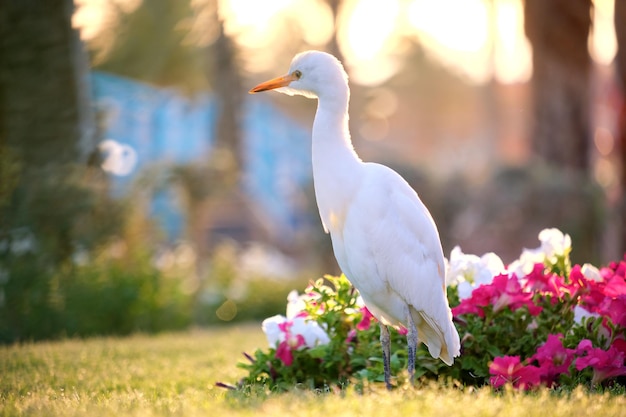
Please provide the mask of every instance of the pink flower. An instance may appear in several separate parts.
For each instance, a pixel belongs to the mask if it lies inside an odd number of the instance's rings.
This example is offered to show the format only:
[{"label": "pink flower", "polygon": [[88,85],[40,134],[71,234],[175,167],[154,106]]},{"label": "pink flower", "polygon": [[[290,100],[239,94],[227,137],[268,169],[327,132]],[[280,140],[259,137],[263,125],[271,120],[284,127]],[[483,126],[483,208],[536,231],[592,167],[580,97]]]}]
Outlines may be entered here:
[{"label": "pink flower", "polygon": [[581,304],[589,311],[609,318],[613,323],[622,327],[626,328],[626,276],[626,261],[618,263],[613,263],[609,266],[600,270],[601,280],[597,282],[583,278],[579,275],[574,273],[574,268],[571,275],[572,285],[579,285],[581,296]]},{"label": "pink flower", "polygon": [[460,304],[452,309],[452,312],[454,316],[465,314],[475,314],[482,318],[485,316],[483,308],[489,306],[500,296],[500,292],[496,284],[496,279],[500,277],[501,275],[493,279],[495,280],[490,284],[484,284],[473,290],[470,297],[462,300]]},{"label": "pink flower", "polygon": [[357,337],[357,333],[356,330],[352,329],[353,330],[350,330],[346,338],[345,343],[348,344],[349,344],[355,341]]},{"label": "pink flower", "polygon": [[556,303],[559,298],[560,300],[565,293],[569,293],[569,289],[566,285],[563,277],[553,273],[546,273],[545,266],[542,264],[535,264],[533,270],[525,278],[526,283],[525,287],[532,292],[537,292],[553,296],[552,303]]},{"label": "pink flower", "polygon": [[561,373],[569,374],[569,367],[574,359],[575,349],[568,349],[564,347],[561,340],[563,336],[560,334],[550,334],[544,344],[538,348],[536,354],[531,357],[530,361],[536,361],[539,365],[540,381],[551,387]]},{"label": "pink flower", "polygon": [[624,375],[626,375],[626,367],[624,364],[624,354],[618,350],[615,346],[611,346],[607,351],[599,348],[594,348],[590,340],[584,339],[578,345],[576,352],[579,356],[576,360],[576,369],[580,371],[588,367],[593,367],[593,372],[592,383],[596,384],[608,378]]},{"label": "pink flower", "polygon": [[532,300],[533,294],[529,292],[524,292],[518,280],[514,277],[510,277],[507,275],[501,275],[494,278],[494,283],[499,293],[493,303],[495,311],[508,306],[513,311],[525,306],[527,307],[531,315],[536,316],[542,311],[541,307],[534,304]]},{"label": "pink flower", "polygon": [[502,357],[496,357],[489,367],[489,372],[492,376],[490,378],[490,383],[494,388],[498,388],[507,383],[511,383],[516,388],[529,389],[540,385],[540,370],[535,366],[522,364],[519,356],[504,356]]},{"label": "pink flower", "polygon": [[626,295],[626,281],[623,277],[616,275],[607,280],[606,285],[603,292],[607,297],[611,297],[615,298],[617,297]]},{"label": "pink flower", "polygon": [[[608,280],[612,276],[616,275],[626,279],[626,252],[622,261],[616,262],[611,262],[607,268],[603,268],[601,272],[604,277]],[[606,273],[608,275],[603,275]]]},{"label": "pink flower", "polygon": [[569,291],[572,295],[576,294],[585,296],[586,297],[591,293],[592,289],[597,286],[597,281],[593,279],[589,279],[583,272],[582,268],[578,265],[574,265],[571,270],[569,277]]},{"label": "pink flower", "polygon": [[616,339],[611,346],[617,350],[619,352],[626,357],[626,340],[622,339]]},{"label": "pink flower", "polygon": [[[356,329],[360,331],[368,330],[371,326],[372,320],[376,321],[376,318],[372,314],[367,307],[364,306],[360,308],[360,312],[362,313],[362,317],[360,322],[356,324]],[[400,325],[396,329],[400,335],[408,335],[408,329]]]},{"label": "pink flower", "polygon": [[361,322],[357,323],[356,328],[361,331],[362,331],[366,330],[370,328],[372,319],[376,320],[375,319],[373,315],[371,313],[367,308],[367,307],[363,306],[360,310],[362,314]]},{"label": "pink flower", "polygon": [[622,327],[626,329],[626,295],[622,295],[614,298],[607,297],[597,306],[596,312],[600,314],[609,318],[613,323]]},{"label": "pink flower", "polygon": [[483,307],[492,306],[494,313],[508,307],[514,311],[526,305],[531,315],[536,316],[542,311],[542,307],[535,305],[532,300],[533,294],[523,290],[516,277],[502,274],[495,277],[492,283],[487,285],[481,285],[473,291],[471,297],[465,299],[456,307],[452,309],[453,315],[457,316],[463,314],[475,314],[480,317],[484,317]]},{"label": "pink flower", "polygon": [[276,352],[276,357],[282,361],[285,365],[290,366],[293,362],[293,355],[292,351],[297,349],[305,344],[305,340],[303,336],[299,334],[294,334],[290,331],[293,325],[293,321],[285,321],[278,325],[279,329],[284,333],[285,337],[283,341],[279,343]]},{"label": "pink flower", "polygon": [[[482,318],[485,316],[483,309],[479,307],[487,306],[480,306],[473,301],[472,297],[462,300],[458,306],[452,308],[451,310],[454,316],[456,317],[461,315],[470,314],[476,315]],[[477,289],[472,294],[476,293]]]},{"label": "pink flower", "polygon": [[262,328],[267,337],[270,347],[276,347],[276,357],[280,359],[285,365],[290,366],[293,362],[293,351],[328,344],[330,339],[326,332],[317,322],[308,320],[302,317],[297,317],[290,319],[280,315],[277,315],[264,320],[262,324]]}]

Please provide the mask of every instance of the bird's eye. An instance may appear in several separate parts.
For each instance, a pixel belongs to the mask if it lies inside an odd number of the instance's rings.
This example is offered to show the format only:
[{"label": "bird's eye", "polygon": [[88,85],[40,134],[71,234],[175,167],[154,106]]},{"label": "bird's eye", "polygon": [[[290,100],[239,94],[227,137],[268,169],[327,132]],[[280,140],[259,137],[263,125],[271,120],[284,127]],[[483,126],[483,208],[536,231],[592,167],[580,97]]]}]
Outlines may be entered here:
[{"label": "bird's eye", "polygon": [[299,70],[295,70],[297,71],[293,71],[295,72],[293,73],[296,78],[299,79],[302,77],[302,72]]}]

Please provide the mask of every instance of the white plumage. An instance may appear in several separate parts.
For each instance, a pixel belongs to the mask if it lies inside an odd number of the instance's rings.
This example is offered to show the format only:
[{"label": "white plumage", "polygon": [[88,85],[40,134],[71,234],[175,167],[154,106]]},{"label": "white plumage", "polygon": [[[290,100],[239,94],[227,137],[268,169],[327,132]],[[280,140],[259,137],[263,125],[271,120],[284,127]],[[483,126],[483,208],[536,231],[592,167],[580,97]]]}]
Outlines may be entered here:
[{"label": "white plumage", "polygon": [[444,259],[438,232],[432,217],[415,192],[402,177],[388,167],[379,164],[362,162],[353,149],[348,126],[349,89],[347,76],[340,62],[332,55],[317,51],[309,51],[296,55],[292,62],[288,74],[260,84],[249,92],[254,93],[273,89],[289,95],[295,94],[319,99],[312,133],[314,186],[319,212],[325,230],[330,233],[335,256],[342,271],[359,291],[370,311],[380,321],[386,384],[390,387],[388,326],[408,328],[409,360],[409,372],[413,380],[416,344],[421,341],[426,344],[431,355],[451,365],[460,351],[459,336],[452,322],[452,317],[446,296]]}]

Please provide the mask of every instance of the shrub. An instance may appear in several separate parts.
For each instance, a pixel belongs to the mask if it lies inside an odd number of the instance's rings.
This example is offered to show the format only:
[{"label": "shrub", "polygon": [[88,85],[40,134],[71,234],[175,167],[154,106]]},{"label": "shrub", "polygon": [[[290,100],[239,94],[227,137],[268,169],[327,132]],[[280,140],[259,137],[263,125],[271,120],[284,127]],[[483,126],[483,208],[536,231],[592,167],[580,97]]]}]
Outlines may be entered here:
[{"label": "shrub", "polygon": [[191,296],[183,291],[180,277],[167,277],[154,266],[148,254],[130,251],[122,256],[113,257],[102,254],[90,263],[75,267],[73,272],[65,275],[63,289],[64,302],[62,312],[64,319],[63,331],[68,335],[78,335],[127,334],[138,331],[151,332],[186,328],[191,322]]},{"label": "shrub", "polygon": [[[480,257],[464,254],[457,248],[452,252],[447,271],[448,295],[456,327],[461,337],[462,353],[451,368],[431,357],[423,344],[418,348],[416,376],[427,378],[451,378],[467,385],[479,386],[489,384],[495,388],[508,384],[521,389],[530,389],[540,386],[571,388],[578,384],[593,386],[623,384],[622,376],[626,374],[626,257],[599,270],[591,265],[570,266],[571,239],[556,229],[547,229],[540,234],[541,247],[523,252],[520,258],[506,268],[495,254]],[[244,388],[260,384],[272,390],[285,390],[300,384],[312,388],[343,386],[349,382],[382,381],[382,359],[376,326],[370,326],[373,319],[348,281],[343,277],[326,277],[311,284],[301,296],[294,292],[288,298],[287,315],[268,318],[263,322],[263,329],[268,337],[269,349],[258,349],[253,356],[246,355],[248,362],[240,364],[249,374],[237,386]],[[406,366],[407,358],[402,328],[392,336],[392,370],[397,376]]]},{"label": "shrub", "polygon": [[[245,355],[250,362],[239,364],[250,373],[239,384],[243,387],[258,383],[272,389],[285,390],[300,385],[310,388],[320,388],[331,385],[345,386],[353,377],[376,381],[384,379],[382,360],[378,340],[378,327],[373,324],[374,319],[364,305],[357,292],[345,277],[326,276],[310,284],[303,295],[298,295],[295,290],[289,294],[286,316],[279,315],[268,318],[263,323],[263,329],[267,335],[270,346],[269,350],[258,349],[253,356]],[[392,370],[397,373],[406,363],[406,351],[403,337],[395,331],[392,337]]]}]

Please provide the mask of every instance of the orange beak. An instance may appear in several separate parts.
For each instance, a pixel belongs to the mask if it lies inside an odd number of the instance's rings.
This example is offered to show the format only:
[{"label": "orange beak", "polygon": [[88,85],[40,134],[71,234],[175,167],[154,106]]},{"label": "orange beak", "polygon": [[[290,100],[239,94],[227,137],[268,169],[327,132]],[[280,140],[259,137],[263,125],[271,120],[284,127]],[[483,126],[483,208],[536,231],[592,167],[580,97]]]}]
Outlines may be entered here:
[{"label": "orange beak", "polygon": [[288,86],[291,82],[296,80],[297,78],[294,74],[289,74],[284,76],[278,77],[264,82],[256,86],[249,91],[250,94],[254,94],[260,92],[271,90],[282,87]]}]

